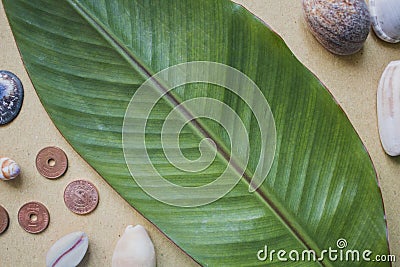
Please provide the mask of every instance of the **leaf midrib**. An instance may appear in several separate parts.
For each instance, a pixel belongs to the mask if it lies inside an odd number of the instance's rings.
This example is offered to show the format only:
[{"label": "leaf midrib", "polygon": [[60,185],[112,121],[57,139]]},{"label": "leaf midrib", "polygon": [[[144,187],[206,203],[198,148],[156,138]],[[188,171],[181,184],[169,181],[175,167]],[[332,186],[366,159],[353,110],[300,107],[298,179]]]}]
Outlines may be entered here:
[{"label": "leaf midrib", "polygon": [[[146,80],[151,80],[154,84],[164,95],[168,103],[173,107],[177,107],[180,103],[179,99],[166,89],[160,82],[152,77],[153,75],[146,67],[146,66],[118,41],[118,38],[106,30],[106,28],[102,26],[102,23],[89,13],[80,3],[75,0],[66,0],[82,17],[84,19],[112,46],[113,46],[122,57]],[[254,191],[259,198],[266,203],[269,207],[283,223],[299,242],[304,245],[304,247],[317,253],[317,258],[321,251],[318,246],[306,232],[303,228],[295,219],[272,193],[268,189],[268,193],[261,191],[260,188]],[[219,138],[214,138],[213,134],[208,131],[206,127],[191,115],[190,111],[181,104],[181,110],[184,116],[190,118],[190,123],[188,123],[199,135],[206,138],[210,138],[214,141]],[[239,172],[239,173],[243,173],[242,178],[250,187],[252,178],[252,176],[247,167],[244,174],[240,166],[240,165],[231,160],[230,167]],[[225,147],[218,142],[215,142],[219,157],[226,162],[229,162],[229,153]],[[324,260],[323,262],[317,262],[322,266],[333,266],[329,261]]]}]

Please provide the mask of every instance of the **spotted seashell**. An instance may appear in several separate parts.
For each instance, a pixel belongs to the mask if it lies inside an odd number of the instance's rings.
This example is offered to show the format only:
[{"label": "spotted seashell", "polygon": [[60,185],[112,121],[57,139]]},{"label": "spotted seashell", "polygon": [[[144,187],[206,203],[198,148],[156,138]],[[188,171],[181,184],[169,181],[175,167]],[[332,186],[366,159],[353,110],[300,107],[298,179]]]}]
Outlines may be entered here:
[{"label": "spotted seashell", "polygon": [[309,28],[314,36],[326,49],[335,54],[342,55],[348,55],[356,53],[361,49],[369,34],[371,22],[368,7],[364,0],[303,0],[303,4],[304,14]]},{"label": "spotted seashell", "polygon": [[14,161],[11,159],[6,157],[2,157],[1,159],[0,157],[0,165],[1,169],[0,174],[0,179],[3,180],[10,180],[16,178],[20,173],[20,168],[18,164]]},{"label": "spotted seashell", "polygon": [[392,61],[386,68],[382,75],[377,92],[377,109],[379,132],[382,145],[386,153],[391,156],[400,156],[400,61]]},{"label": "spotted seashell", "polygon": [[10,122],[18,115],[22,105],[24,94],[22,83],[16,75],[8,71],[0,70],[0,125],[6,124]]},{"label": "spotted seashell", "polygon": [[130,225],[126,229],[123,235],[118,241],[116,246],[114,252],[112,259],[112,267],[129,267],[133,266],[148,267],[156,267],[156,261],[155,252],[153,244],[144,227],[140,225],[134,227]]},{"label": "spotted seashell", "polygon": [[46,257],[46,267],[72,267],[76,266],[81,262],[87,251],[88,247],[88,236],[83,232],[80,231],[71,233],[61,238],[53,244],[53,245],[49,250]]},{"label": "spotted seashell", "polygon": [[400,42],[400,0],[369,0],[373,28],[377,36],[384,41],[392,43],[396,43]]}]

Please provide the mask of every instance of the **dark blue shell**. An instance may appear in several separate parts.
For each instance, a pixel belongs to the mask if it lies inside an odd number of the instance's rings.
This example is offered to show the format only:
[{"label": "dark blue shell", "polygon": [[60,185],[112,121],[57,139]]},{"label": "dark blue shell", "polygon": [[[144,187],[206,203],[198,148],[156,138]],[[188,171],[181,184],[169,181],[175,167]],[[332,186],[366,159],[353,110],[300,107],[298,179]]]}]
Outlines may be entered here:
[{"label": "dark blue shell", "polygon": [[24,95],[23,85],[18,77],[14,74],[8,71],[0,70],[0,125],[6,124],[12,121],[19,113],[22,106]]}]

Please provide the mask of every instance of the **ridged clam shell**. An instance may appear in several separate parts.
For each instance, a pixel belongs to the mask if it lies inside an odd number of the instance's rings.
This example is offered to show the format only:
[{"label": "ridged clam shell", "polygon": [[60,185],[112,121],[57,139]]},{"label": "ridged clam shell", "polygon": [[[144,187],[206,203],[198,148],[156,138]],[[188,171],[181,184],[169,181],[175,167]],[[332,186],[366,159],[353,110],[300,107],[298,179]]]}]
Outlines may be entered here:
[{"label": "ridged clam shell", "polygon": [[10,180],[16,178],[20,173],[20,168],[18,164],[14,161],[11,159],[7,157],[1,157],[0,160],[0,179],[5,180]]},{"label": "ridged clam shell", "polygon": [[386,153],[391,156],[400,156],[400,61],[392,61],[386,68],[382,75],[379,85],[377,95],[377,101],[378,123],[381,142]]},{"label": "ridged clam shell", "polygon": [[116,246],[114,252],[112,259],[112,267],[131,267],[135,266],[140,267],[156,267],[156,261],[155,252],[153,244],[144,227],[140,225],[134,227],[130,225],[126,228],[124,233],[118,241]]},{"label": "ridged clam shell", "polygon": [[49,250],[46,257],[46,267],[73,267],[78,265],[81,261],[86,253],[88,246],[88,236],[84,232],[78,231],[80,232],[74,232],[64,236],[54,243],[52,247]]},{"label": "ridged clam shell", "polygon": [[303,0],[303,5],[304,13],[309,29],[315,37],[326,49],[335,54],[342,55],[349,55],[358,52],[362,47],[369,33],[371,24],[369,11],[366,2],[362,0]]},{"label": "ridged clam shell", "polygon": [[377,36],[381,39],[387,42],[394,43],[400,42],[400,0],[369,0],[370,10],[373,28]]}]

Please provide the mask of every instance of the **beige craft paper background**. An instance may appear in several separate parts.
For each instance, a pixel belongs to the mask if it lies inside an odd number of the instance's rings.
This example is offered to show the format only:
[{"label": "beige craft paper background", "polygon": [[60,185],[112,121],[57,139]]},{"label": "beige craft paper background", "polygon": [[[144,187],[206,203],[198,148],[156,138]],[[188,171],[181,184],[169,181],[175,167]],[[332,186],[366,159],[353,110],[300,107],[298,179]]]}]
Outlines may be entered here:
[{"label": "beige craft paper background", "polygon": [[[14,122],[4,127],[0,127],[0,154],[13,158],[21,165],[23,174],[17,180],[0,183],[0,203],[8,210],[11,221],[9,228],[0,238],[0,266],[44,266],[46,252],[53,242],[62,236],[73,231],[84,230],[90,237],[90,247],[87,255],[80,266],[110,266],[112,254],[116,242],[128,224],[141,224],[145,226],[156,246],[158,266],[193,266],[197,265],[123,200],[65,141],[52,123],[41,105],[24,68],[7,22],[2,5],[0,3],[0,68],[15,72],[21,79],[25,88],[25,98],[22,111]],[[354,56],[346,57],[334,56],[322,48],[308,31],[302,17],[301,0],[256,0],[237,0],[272,27],[283,38],[294,53],[329,89],[346,112],[370,153],[378,173],[387,214],[391,252],[397,256],[400,262],[400,233],[399,229],[400,217],[400,158],[391,158],[385,155],[380,145],[377,126],[376,111],[376,90],[380,76],[387,64],[393,60],[400,60],[400,45],[387,44],[381,41],[373,34],[369,36],[363,50]],[[63,190],[68,183],[79,178],[90,180],[97,186],[100,193],[100,202],[98,208],[88,216],[79,216],[71,213],[63,203]],[[69,158],[69,170],[63,178],[56,180],[47,180],[39,175],[34,164],[36,154],[42,147],[53,145],[63,148]],[[40,201],[48,207],[51,216],[49,228],[40,235],[27,234],[17,223],[17,210],[26,202],[32,200]]]}]

